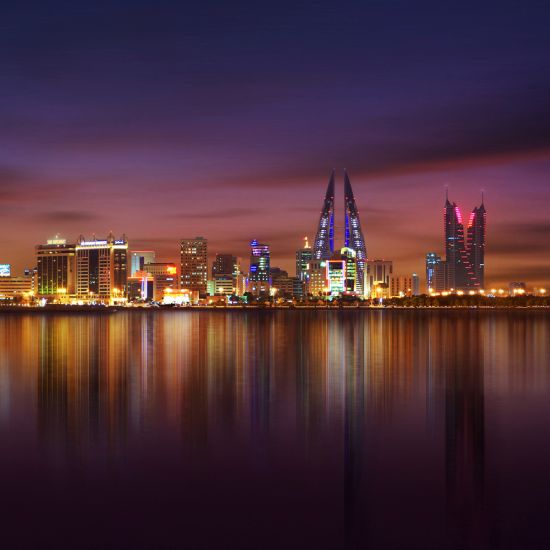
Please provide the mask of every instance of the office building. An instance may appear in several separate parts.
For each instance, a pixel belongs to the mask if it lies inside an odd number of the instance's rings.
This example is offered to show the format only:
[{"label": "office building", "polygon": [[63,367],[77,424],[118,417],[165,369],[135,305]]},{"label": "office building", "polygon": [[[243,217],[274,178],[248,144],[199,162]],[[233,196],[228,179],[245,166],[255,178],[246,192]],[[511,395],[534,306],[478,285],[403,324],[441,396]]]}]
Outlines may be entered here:
[{"label": "office building", "polygon": [[162,301],[167,288],[174,290],[178,289],[178,280],[177,267],[175,263],[167,262],[154,262],[150,263],[146,263],[143,270],[153,278],[153,291],[151,296],[154,301],[158,302]]},{"label": "office building", "polygon": [[126,288],[128,269],[128,242],[124,234],[121,239],[116,239],[111,232],[105,240],[86,240],[82,235],[78,240],[75,248],[76,252],[76,295],[79,300],[106,303],[113,303],[124,299],[126,294]]},{"label": "office building", "polygon": [[345,270],[344,293],[347,294],[362,294],[362,285],[359,284],[357,269],[357,254],[355,250],[347,247],[343,247],[340,252],[340,256],[345,262]]},{"label": "office building", "polygon": [[373,290],[376,286],[385,285],[384,288],[390,288],[390,279],[393,274],[393,263],[394,262],[382,259],[376,259],[372,260],[367,260],[366,265],[366,271],[364,287],[364,293],[367,297],[373,295]]},{"label": "office building", "polygon": [[257,240],[252,240],[250,244],[251,248],[250,263],[248,282],[248,291],[257,296],[262,294],[269,293],[270,287],[270,253],[268,245],[259,243]]},{"label": "office building", "polygon": [[236,276],[239,268],[237,259],[238,258],[231,254],[220,254],[216,254],[215,259],[212,265],[212,276],[213,280],[216,276],[224,275],[222,276]]},{"label": "office building", "polygon": [[327,277],[326,260],[319,260],[313,259],[310,263],[306,285],[306,291],[308,295],[315,297],[326,296],[329,289]]},{"label": "office building", "polygon": [[345,239],[344,246],[353,249],[356,254],[355,262],[356,266],[356,293],[363,296],[364,290],[365,269],[367,258],[367,252],[366,245],[360,222],[358,209],[355,200],[348,174],[344,170],[345,217]]},{"label": "office building", "polygon": [[[355,275],[354,292],[359,295],[364,295],[367,254],[366,244],[362,230],[357,206],[348,174],[344,170],[344,236],[343,240],[344,248],[350,249],[355,252]],[[329,181],[319,221],[312,253],[312,259],[330,261],[333,257],[335,246],[334,222],[335,180],[335,174],[333,170]],[[297,275],[303,272],[297,261]]]},{"label": "office building", "polygon": [[289,277],[288,272],[279,268],[271,268],[271,279],[272,291],[276,293],[278,297],[292,298],[294,294],[295,278],[293,277]]},{"label": "office building", "polygon": [[482,288],[484,284],[484,274],[485,266],[484,262],[486,231],[486,210],[482,200],[481,206],[474,208],[469,218],[468,223],[465,229],[461,211],[456,203],[451,203],[447,195],[444,210],[445,244],[446,278],[446,290],[465,290]]},{"label": "office building", "polygon": [[37,245],[35,248],[36,254],[37,276],[37,294],[41,297],[48,299],[55,299],[65,296],[67,297],[74,296],[76,292],[76,244],[67,244],[66,240],[56,236],[55,238],[47,240],[47,244]]},{"label": "office building", "polygon": [[27,301],[32,300],[34,296],[33,283],[33,275],[16,276],[10,275],[0,277],[0,301]]},{"label": "office building", "polygon": [[417,273],[413,273],[412,276],[412,295],[415,296],[419,296],[420,294],[420,279]]},{"label": "office building", "polygon": [[137,271],[143,271],[146,264],[150,264],[155,262],[155,251],[130,251],[130,276],[134,277]]},{"label": "office building", "polygon": [[206,294],[207,290],[208,270],[207,245],[207,240],[202,237],[197,237],[193,239],[182,239],[180,245],[180,288],[199,292],[199,294]]},{"label": "office building", "polygon": [[442,260],[441,256],[433,252],[426,253],[426,290],[428,294],[436,292],[442,292],[446,290],[447,281],[446,266],[446,262]]},{"label": "office building", "polygon": [[148,302],[152,301],[154,297],[154,277],[145,271],[136,271],[133,276],[127,278],[127,297],[128,301],[135,302],[137,301]]},{"label": "office building", "polygon": [[413,282],[412,277],[408,276],[390,276],[390,297],[400,297],[409,296],[409,297],[413,295]]},{"label": "office building", "polygon": [[230,296],[235,294],[235,279],[230,275],[218,275],[213,279],[214,287],[214,295],[221,295]]},{"label": "office building", "polygon": [[485,281],[484,275],[485,269],[485,253],[486,231],[486,212],[482,195],[482,202],[480,206],[474,208],[470,215],[467,230],[467,242],[469,261],[470,267],[473,273],[473,285],[475,288],[484,289]]},{"label": "office building", "polygon": [[307,235],[304,239],[304,246],[296,252],[296,275],[300,280],[305,281],[307,276],[308,267],[310,262],[313,258],[313,250],[309,244]]}]

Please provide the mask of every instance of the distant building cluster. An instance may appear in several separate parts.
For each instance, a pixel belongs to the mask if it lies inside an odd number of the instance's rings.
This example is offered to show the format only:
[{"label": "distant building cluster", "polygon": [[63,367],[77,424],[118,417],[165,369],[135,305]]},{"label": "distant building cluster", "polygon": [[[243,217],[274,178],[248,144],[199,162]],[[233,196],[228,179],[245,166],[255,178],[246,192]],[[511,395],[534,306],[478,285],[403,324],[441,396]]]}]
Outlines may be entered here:
[{"label": "distant building cluster", "polygon": [[[480,206],[473,209],[466,223],[457,204],[446,198],[444,210],[444,257],[436,252],[428,252],[425,259],[426,277],[426,292],[421,292],[419,275],[396,273],[392,260],[369,258],[357,206],[348,174],[344,170],[344,225],[339,247],[335,230],[335,174],[333,170],[324,198],[313,244],[305,237],[302,247],[295,252],[295,275],[273,265],[269,244],[253,239],[250,243],[250,252],[247,269],[241,258],[231,253],[217,253],[209,265],[208,240],[201,236],[180,239],[180,257],[178,263],[158,261],[153,250],[130,250],[126,236],[116,237],[111,233],[104,239],[80,237],[72,243],[58,236],[36,247],[36,268],[26,269],[21,276],[13,275],[9,264],[0,264],[0,300],[40,301],[44,303],[93,304],[161,303],[166,304],[221,303],[269,299],[290,301],[305,300],[363,299],[376,300],[425,294],[438,296],[453,293],[485,293],[485,263],[486,213],[483,198]],[[513,296],[527,292],[525,282],[512,282],[507,292]],[[505,294],[503,289],[491,289],[492,294]]]}]

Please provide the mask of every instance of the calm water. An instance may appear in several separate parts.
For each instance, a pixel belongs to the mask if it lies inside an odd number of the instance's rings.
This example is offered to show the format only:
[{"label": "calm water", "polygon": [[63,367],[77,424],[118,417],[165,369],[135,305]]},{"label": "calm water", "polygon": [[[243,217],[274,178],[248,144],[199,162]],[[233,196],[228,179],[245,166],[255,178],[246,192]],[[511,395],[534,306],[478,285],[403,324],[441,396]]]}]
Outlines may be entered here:
[{"label": "calm water", "polygon": [[543,311],[180,312],[168,311],[101,315],[0,315],[0,546],[8,548],[313,548],[425,549],[454,548],[550,548],[550,314]]}]

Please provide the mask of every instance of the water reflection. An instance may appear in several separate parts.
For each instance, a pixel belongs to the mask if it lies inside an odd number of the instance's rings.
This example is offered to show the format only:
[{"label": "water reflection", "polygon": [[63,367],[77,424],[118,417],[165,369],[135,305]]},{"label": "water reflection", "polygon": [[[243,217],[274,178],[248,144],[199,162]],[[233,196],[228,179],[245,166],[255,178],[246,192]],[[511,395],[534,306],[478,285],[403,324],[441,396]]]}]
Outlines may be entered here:
[{"label": "water reflection", "polygon": [[[109,315],[0,316],[0,434],[6,446],[0,462],[0,480],[8,491],[26,476],[30,463],[41,472],[39,482],[27,492],[48,491],[51,475],[60,495],[77,503],[82,500],[82,482],[95,481],[106,499],[132,493],[128,507],[137,507],[156,527],[134,526],[137,546],[178,543],[255,548],[261,539],[263,547],[362,548],[512,548],[526,537],[538,544],[547,531],[517,517],[513,491],[520,490],[510,476],[515,438],[537,450],[539,459],[529,466],[543,475],[542,458],[550,458],[548,433],[527,434],[510,427],[507,420],[517,415],[523,428],[548,410],[550,322],[544,312],[353,312],[165,312],[120,313]],[[184,518],[184,533],[167,524],[154,505],[167,500]],[[96,530],[93,541],[98,544],[120,541],[118,529]],[[521,506],[535,509],[535,501],[522,493]],[[105,508],[124,527],[118,507]],[[146,482],[146,493],[132,494],[134,486]],[[218,530],[204,529],[204,521],[217,523]],[[100,493],[93,485],[86,485],[87,494]],[[167,492],[164,481],[169,478],[173,492]],[[118,482],[116,496],[110,486]]]}]

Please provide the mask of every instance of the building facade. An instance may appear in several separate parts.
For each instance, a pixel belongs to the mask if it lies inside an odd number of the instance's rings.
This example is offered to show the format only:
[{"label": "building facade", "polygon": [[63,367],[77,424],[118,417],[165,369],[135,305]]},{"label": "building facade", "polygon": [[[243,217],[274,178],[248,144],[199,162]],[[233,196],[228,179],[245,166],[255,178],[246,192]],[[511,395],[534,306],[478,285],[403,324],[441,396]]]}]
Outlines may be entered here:
[{"label": "building facade", "polygon": [[193,239],[182,239],[180,243],[180,288],[193,291],[197,291],[201,294],[206,294],[207,290],[208,270],[207,241],[204,237],[196,237]]},{"label": "building facade", "polygon": [[112,303],[124,299],[126,295],[128,271],[128,242],[124,234],[121,239],[116,239],[111,233],[105,240],[87,240],[81,235],[75,247],[76,255],[76,295],[79,300],[106,303]]},{"label": "building facade", "polygon": [[372,260],[367,260],[366,265],[366,270],[364,288],[364,292],[366,296],[371,296],[375,287],[382,285],[386,285],[386,288],[390,289],[390,279],[393,274],[393,262],[391,261],[380,259],[376,259]]},{"label": "building facade", "polygon": [[257,296],[263,294],[269,293],[270,289],[270,253],[268,245],[259,243],[257,240],[252,240],[250,244],[251,249],[249,275],[248,278],[248,291]]},{"label": "building facade", "polygon": [[68,297],[76,295],[76,244],[67,244],[66,239],[56,238],[48,240],[46,244],[37,245],[35,249],[36,253],[37,277],[37,294],[41,297],[48,299],[54,299],[66,296]]},{"label": "building facade", "polygon": [[484,286],[486,223],[486,211],[482,200],[481,206],[474,208],[465,227],[461,211],[456,203],[451,203],[447,196],[444,211],[446,278],[445,290],[451,291],[475,289],[480,289]]},{"label": "building facade", "polygon": [[313,250],[309,244],[307,235],[304,239],[304,246],[296,252],[296,277],[303,281],[306,281],[308,270],[309,264],[313,258]]},{"label": "building facade", "polygon": [[133,277],[135,276],[136,272],[144,270],[146,264],[150,264],[155,262],[155,251],[130,251],[130,276]]}]

